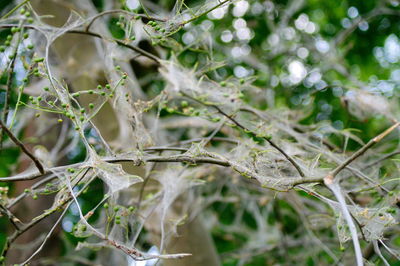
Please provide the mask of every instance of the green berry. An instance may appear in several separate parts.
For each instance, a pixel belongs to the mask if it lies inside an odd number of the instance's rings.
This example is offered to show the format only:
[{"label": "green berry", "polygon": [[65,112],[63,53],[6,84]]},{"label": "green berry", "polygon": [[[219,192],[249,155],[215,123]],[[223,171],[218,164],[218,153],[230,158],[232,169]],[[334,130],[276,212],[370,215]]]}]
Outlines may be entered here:
[{"label": "green berry", "polygon": [[106,89],[110,89],[111,88],[110,84],[106,84],[105,87]]},{"label": "green berry", "polygon": [[79,118],[81,122],[83,122],[85,118],[83,117],[85,116],[82,116]]},{"label": "green berry", "polygon": [[224,81],[221,81],[220,84],[223,88],[224,87],[228,84]]},{"label": "green berry", "polygon": [[59,122],[57,123],[62,123],[64,121],[61,119],[56,120]]},{"label": "green berry", "polygon": [[31,197],[35,200],[39,199],[37,198],[39,197],[35,194]]},{"label": "green berry", "polygon": [[0,52],[4,52],[5,51],[5,47],[4,46],[0,46]]},{"label": "green berry", "polygon": [[29,35],[28,33],[24,33],[23,38],[26,39],[30,36]]},{"label": "green berry", "polygon": [[27,19],[28,23],[33,23],[35,21],[31,18],[29,18]]},{"label": "green berry", "polygon": [[116,212],[119,210],[119,206],[115,206],[114,209],[115,213]]},{"label": "green berry", "polygon": [[78,92],[74,93],[73,92],[72,97],[79,97],[80,95],[80,93]]},{"label": "green berry", "polygon": [[90,103],[89,106],[90,109],[93,109],[94,108],[94,104],[92,103]]},{"label": "green berry", "polygon": [[30,191],[30,189],[24,189],[24,193],[29,193]]},{"label": "green berry", "polygon": [[75,128],[76,131],[79,131],[80,129],[79,125],[78,127],[77,125]]},{"label": "green berry", "polygon": [[27,48],[31,50],[32,48],[33,50],[34,46],[33,44],[29,44],[28,46],[27,44]]},{"label": "green berry", "polygon": [[99,85],[98,84],[97,89],[101,90],[103,88],[101,87],[103,86]]},{"label": "green berry", "polygon": [[108,203],[106,203],[102,206],[106,209],[108,209],[109,206]]},{"label": "green berry", "polygon": [[29,11],[27,11],[23,14],[27,17],[29,17],[31,15]]},{"label": "green berry", "polygon": [[8,40],[7,39],[4,43],[5,46],[10,46],[11,44],[12,43]]},{"label": "green berry", "polygon": [[94,91],[93,90],[89,90],[88,93],[90,94],[94,94]]},{"label": "green berry", "polygon": [[48,87],[44,87],[43,90],[45,91],[49,91],[49,88]]},{"label": "green berry", "polygon": [[107,94],[105,92],[101,92],[101,96],[105,96]]},{"label": "green berry", "polygon": [[82,114],[85,113],[85,109],[83,108],[81,109],[80,110],[81,115]]},{"label": "green berry", "polygon": [[37,118],[41,117],[40,116],[40,113],[36,113],[35,116]]}]

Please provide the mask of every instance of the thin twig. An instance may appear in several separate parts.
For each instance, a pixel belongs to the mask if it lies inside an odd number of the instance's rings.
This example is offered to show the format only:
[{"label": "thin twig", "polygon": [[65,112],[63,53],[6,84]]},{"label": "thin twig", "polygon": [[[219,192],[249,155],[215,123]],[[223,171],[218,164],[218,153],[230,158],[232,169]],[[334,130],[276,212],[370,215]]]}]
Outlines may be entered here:
[{"label": "thin twig", "polygon": [[325,177],[325,182],[329,182],[332,183],[334,178],[348,165],[362,155],[369,149],[377,143],[379,142],[385,137],[389,134],[400,125],[400,122],[396,122],[396,123],[386,130],[377,136],[372,139],[366,144],[351,156],[345,161],[334,169],[330,174]]},{"label": "thin twig", "polygon": [[[230,115],[229,115],[222,110],[219,106],[212,104],[208,104],[201,101],[193,97],[186,94],[183,95],[197,102],[206,106],[210,106],[214,108],[221,114],[232,122],[241,129],[246,132],[250,132],[254,137],[257,137],[257,134],[250,130],[240,123]],[[289,155],[282,149],[273,141],[270,138],[262,136],[262,138],[268,142],[268,143],[282,154],[296,169],[301,177],[305,177],[305,175],[301,168],[293,158]]]},{"label": "thin twig", "polygon": [[85,31],[89,31],[90,28],[95,21],[99,18],[105,15],[117,13],[122,13],[128,15],[132,17],[136,17],[136,16],[147,19],[157,21],[164,22],[167,20],[161,18],[153,17],[142,14],[133,13],[125,10],[121,10],[115,9],[117,10],[108,10],[100,13],[91,18],[90,22],[88,24],[85,29]]},{"label": "thin twig", "polygon": [[21,149],[34,163],[36,167],[39,171],[41,175],[44,175],[46,172],[43,166],[37,157],[30,152],[20,140],[16,137],[14,135],[5,125],[3,122],[3,121],[0,120],[0,126],[9,137],[17,146],[21,148]]},{"label": "thin twig", "polygon": [[15,228],[17,231],[21,229],[20,228],[19,224],[21,224],[21,221],[16,217],[15,216],[10,210],[1,204],[0,205],[0,214],[1,214],[7,217],[10,222]]},{"label": "thin twig", "polygon": [[8,18],[8,17],[21,7],[30,1],[31,0],[25,0],[19,4],[12,9],[10,11],[0,18],[1,20],[4,19]]}]

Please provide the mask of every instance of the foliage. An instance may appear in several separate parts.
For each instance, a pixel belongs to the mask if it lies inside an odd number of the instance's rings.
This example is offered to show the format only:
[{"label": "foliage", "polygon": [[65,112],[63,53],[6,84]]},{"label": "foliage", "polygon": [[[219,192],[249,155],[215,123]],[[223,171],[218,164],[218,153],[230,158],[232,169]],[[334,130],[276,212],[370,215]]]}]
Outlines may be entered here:
[{"label": "foliage", "polygon": [[[394,265],[399,259],[398,209],[400,205],[398,169],[398,131],[400,70],[399,1],[365,1],[355,4],[348,1],[263,1],[259,0],[165,1],[27,1],[0,6],[0,56],[1,160],[0,197],[2,261],[6,263],[45,263],[53,260],[57,263],[112,262],[135,266],[145,259],[150,266],[159,260],[166,264],[171,260],[186,261],[200,255],[209,259],[214,253],[193,254],[192,247],[174,252],[174,239],[182,237],[180,229],[201,217],[201,223],[211,235],[218,255],[214,261],[224,265],[327,264],[352,265],[374,264]],[[17,245],[16,240],[46,220],[51,222],[50,228],[41,227],[39,242]],[[58,252],[56,259],[42,255],[54,234],[63,239],[63,250]],[[34,217],[23,217],[16,207],[24,204],[33,209]],[[35,208],[32,199],[50,205]],[[196,240],[199,236],[189,231],[187,238]],[[18,249],[23,249],[23,257],[16,256]],[[56,230],[60,224],[64,232]]]}]

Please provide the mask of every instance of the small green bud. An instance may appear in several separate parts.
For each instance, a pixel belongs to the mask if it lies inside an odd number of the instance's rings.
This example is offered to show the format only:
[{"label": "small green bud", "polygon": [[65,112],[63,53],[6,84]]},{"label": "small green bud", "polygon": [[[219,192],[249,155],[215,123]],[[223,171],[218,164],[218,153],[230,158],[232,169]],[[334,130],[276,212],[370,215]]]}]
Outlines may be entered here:
[{"label": "small green bud", "polygon": [[115,68],[117,70],[121,70],[121,67],[117,65]]},{"label": "small green bud", "polygon": [[26,39],[29,37],[29,33],[24,33],[23,38]]},{"label": "small green bud", "polygon": [[79,97],[80,95],[80,93],[78,92],[74,93],[73,92],[72,97]]},{"label": "small green bud", "polygon": [[5,51],[5,47],[4,46],[0,46],[0,52],[4,52]]},{"label": "small green bud", "polygon": [[186,107],[188,106],[188,102],[186,101],[181,101],[181,106],[185,108]]},{"label": "small green bud", "polygon": [[79,131],[80,129],[79,125],[78,127],[77,125],[75,128],[76,131]]},{"label": "small green bud", "polygon": [[60,105],[63,107],[61,108],[66,108],[67,106],[68,105],[64,103]]},{"label": "small green bud", "polygon": [[130,39],[130,40],[134,41],[136,38],[135,36],[131,36]]},{"label": "small green bud", "polygon": [[223,88],[224,87],[228,84],[224,81],[221,81],[220,84]]},{"label": "small green bud", "polygon": [[42,97],[40,96],[38,97],[37,98],[38,101],[42,101]]},{"label": "small green bud", "polygon": [[102,206],[106,209],[108,209],[109,206],[108,203],[106,203]]},{"label": "small green bud", "polygon": [[33,23],[34,22],[33,18],[29,18],[27,19],[28,23]]},{"label": "small green bud", "polygon": [[33,200],[37,200],[38,198],[37,194],[35,194],[32,196]]},{"label": "small green bud", "polygon": [[14,34],[18,32],[17,27],[12,27],[11,29],[11,33]]},{"label": "small green bud", "polygon": [[24,193],[29,193],[30,191],[30,189],[24,189]]},{"label": "small green bud", "polygon": [[107,94],[104,92],[99,93],[102,95],[100,96],[105,96]]},{"label": "small green bud", "polygon": [[11,44],[12,43],[8,40],[7,39],[4,43],[5,46],[10,46]]},{"label": "small green bud", "polygon": [[37,118],[41,117],[40,116],[40,113],[36,113],[35,116]]},{"label": "small green bud", "polygon": [[97,89],[101,90],[103,88],[101,87],[103,86],[99,85],[98,84]]},{"label": "small green bud", "polygon": [[119,210],[119,206],[115,206],[114,209],[115,213],[116,212]]},{"label": "small green bud", "polygon": [[45,91],[49,91],[49,88],[48,87],[44,87],[43,90]]},{"label": "small green bud", "polygon": [[68,168],[67,171],[71,173],[75,173],[75,169],[73,168]]},{"label": "small green bud", "polygon": [[135,207],[131,206],[128,208],[129,212],[133,212],[135,209]]},{"label": "small green bud", "polygon": [[29,82],[28,81],[28,78],[25,77],[25,79],[24,77],[22,81],[25,83]]},{"label": "small green bud", "polygon": [[62,123],[64,121],[61,119],[56,120],[59,122],[57,123]]},{"label": "small green bud", "polygon": [[94,94],[94,91],[93,90],[89,90],[88,93],[90,94]]},{"label": "small green bud", "polygon": [[90,103],[89,106],[90,109],[93,109],[94,108],[94,104],[92,103]]},{"label": "small green bud", "polygon": [[27,44],[27,48],[31,50],[32,48],[33,50],[34,46],[33,44],[29,44],[28,46]]},{"label": "small green bud", "polygon": [[31,17],[29,16],[31,15],[29,11],[27,11],[23,14],[27,17]]},{"label": "small green bud", "polygon": [[110,84],[106,84],[105,87],[106,89],[110,89],[111,87],[111,85]]},{"label": "small green bud", "polygon": [[120,224],[122,222],[120,220],[116,219],[115,222],[116,224]]},{"label": "small green bud", "polygon": [[83,122],[85,118],[83,117],[85,116],[80,116],[80,118],[79,118],[81,122]]}]

